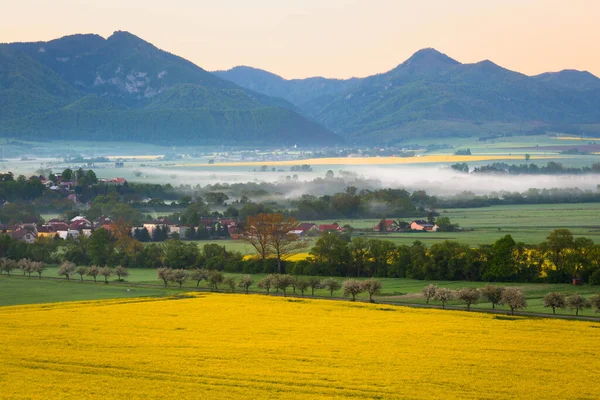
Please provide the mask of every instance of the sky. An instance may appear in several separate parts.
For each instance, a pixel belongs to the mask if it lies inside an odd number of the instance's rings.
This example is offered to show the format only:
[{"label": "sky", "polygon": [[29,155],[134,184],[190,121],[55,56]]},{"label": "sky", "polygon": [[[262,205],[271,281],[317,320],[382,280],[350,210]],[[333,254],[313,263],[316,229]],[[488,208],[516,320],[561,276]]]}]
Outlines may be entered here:
[{"label": "sky", "polygon": [[600,0],[277,0],[11,0],[0,0],[0,42],[45,41],[76,33],[96,33],[108,38],[115,30],[126,30],[163,49],[183,57],[208,70],[228,69],[237,65],[247,65],[271,71],[288,79],[321,76],[335,78],[362,77],[390,70],[408,58],[419,49],[432,47],[462,62],[474,62],[489,59],[504,67],[530,75],[565,69],[587,70],[600,77],[600,25],[597,20],[600,15]]}]

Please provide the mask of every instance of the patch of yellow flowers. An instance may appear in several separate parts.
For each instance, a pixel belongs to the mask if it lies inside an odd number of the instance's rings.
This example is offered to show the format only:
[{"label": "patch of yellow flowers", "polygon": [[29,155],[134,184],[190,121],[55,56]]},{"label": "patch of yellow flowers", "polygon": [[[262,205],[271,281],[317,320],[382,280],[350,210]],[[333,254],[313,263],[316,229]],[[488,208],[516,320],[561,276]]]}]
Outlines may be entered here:
[{"label": "patch of yellow flowers", "polygon": [[497,399],[597,399],[600,392],[599,323],[543,319],[501,318],[487,314],[434,310],[424,310],[390,306],[249,295],[206,294],[182,299],[135,299],[7,307],[0,308],[0,398],[5,399],[139,399],[248,398],[253,399],[284,398]]}]

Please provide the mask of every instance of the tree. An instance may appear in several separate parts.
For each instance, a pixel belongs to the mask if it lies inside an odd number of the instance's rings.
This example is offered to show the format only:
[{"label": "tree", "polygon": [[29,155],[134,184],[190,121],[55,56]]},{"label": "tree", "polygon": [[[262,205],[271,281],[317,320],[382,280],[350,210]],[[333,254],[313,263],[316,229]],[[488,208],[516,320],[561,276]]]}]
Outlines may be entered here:
[{"label": "tree", "polygon": [[381,282],[378,280],[371,278],[361,282],[361,287],[362,291],[367,292],[369,295],[369,300],[372,304],[373,300],[373,295],[376,295],[380,293],[382,286]]},{"label": "tree", "polygon": [[307,281],[309,286],[311,289],[311,295],[314,296],[314,291],[322,287],[322,283],[320,279],[316,277],[309,277]]},{"label": "tree", "polygon": [[242,239],[253,247],[260,256],[263,262],[264,262],[271,253],[270,244],[270,228],[271,214],[261,214],[263,213],[253,216],[248,216],[246,219],[245,229],[242,235]]},{"label": "tree", "polygon": [[543,246],[547,251],[547,255],[550,261],[555,265],[557,273],[561,275],[559,279],[564,280],[573,278],[573,272],[570,267],[572,259],[573,249],[575,245],[573,236],[569,229],[561,228],[552,231],[543,244]]},{"label": "tree", "polygon": [[64,276],[69,280],[70,280],[70,276],[75,272],[76,266],[73,262],[66,261],[61,264],[61,265],[58,271],[58,275],[60,276]]},{"label": "tree", "polygon": [[511,310],[511,315],[514,315],[514,311],[516,310],[525,308],[527,306],[526,297],[519,288],[505,288],[500,299],[499,304],[503,305],[507,305]]},{"label": "tree", "polygon": [[157,274],[159,279],[163,280],[164,284],[164,287],[167,287],[168,283],[171,279],[172,269],[167,267],[161,267],[157,269]]},{"label": "tree", "polygon": [[41,279],[42,274],[46,267],[45,263],[44,263],[40,261],[35,261],[37,262],[31,262],[31,267],[32,271],[38,274],[39,279]]},{"label": "tree", "polygon": [[114,272],[117,276],[119,281],[122,281],[122,278],[124,278],[128,276],[129,275],[129,271],[124,267],[120,265],[119,264],[116,268],[115,266]]},{"label": "tree", "polygon": [[580,310],[592,307],[590,301],[585,298],[578,293],[576,293],[566,298],[566,303],[569,309],[575,311],[577,317]]},{"label": "tree", "polygon": [[74,174],[72,169],[68,168],[64,170],[61,175],[61,178],[63,182],[70,182],[73,180]]},{"label": "tree", "polygon": [[322,287],[330,291],[330,297],[333,297],[333,292],[339,290],[341,286],[339,282],[336,280],[332,278],[326,278],[322,283]]},{"label": "tree", "polygon": [[86,271],[86,275],[94,277],[93,278],[95,283],[96,282],[97,277],[100,273],[100,268],[97,266],[93,265],[89,267],[88,267]]},{"label": "tree", "polygon": [[267,296],[270,292],[271,284],[271,278],[269,275],[258,282],[258,287],[262,289],[266,290]]},{"label": "tree", "polygon": [[450,301],[451,301],[455,298],[455,294],[453,290],[446,288],[438,288],[435,294],[434,299],[442,304],[443,309],[445,309],[445,304]]},{"label": "tree", "polygon": [[[352,263],[356,268],[356,276],[360,278],[361,271],[364,271],[367,263],[370,258],[369,254],[370,246],[369,246],[371,242],[364,238],[360,237],[356,237],[351,240],[349,246],[349,250],[352,261]],[[380,233],[385,232],[385,220],[382,220],[380,224]],[[383,230],[381,230],[381,226],[383,226]]]},{"label": "tree", "polygon": [[564,294],[556,292],[551,292],[544,295],[543,301],[544,307],[551,307],[554,315],[556,308],[564,308],[566,305],[566,298]]},{"label": "tree", "polygon": [[107,229],[101,228],[94,231],[89,239],[88,248],[88,252],[92,263],[99,265],[111,265],[114,259],[115,247],[115,242],[110,232]]},{"label": "tree", "polygon": [[480,291],[476,288],[464,288],[459,290],[456,294],[458,299],[466,304],[467,308],[467,311],[470,311],[471,305],[476,304],[479,300],[481,295]]},{"label": "tree", "polygon": [[287,288],[291,286],[293,279],[293,277],[283,274],[285,275],[279,275],[277,280],[276,281],[276,288],[282,290],[285,298],[287,295]]},{"label": "tree", "polygon": [[429,284],[423,288],[421,292],[425,298],[426,299],[426,303],[429,304],[430,300],[430,299],[434,298],[435,295],[438,288],[438,286],[433,284]]},{"label": "tree", "polygon": [[590,303],[593,307],[595,311],[595,312],[600,313],[600,294],[596,294],[590,298]]},{"label": "tree", "polygon": [[1,264],[1,270],[7,272],[8,276],[10,276],[12,269],[13,271],[16,267],[17,266],[15,261],[9,259],[3,258]]},{"label": "tree", "polygon": [[223,273],[219,271],[215,270],[211,270],[209,273],[208,280],[214,290],[218,292],[218,285],[223,282],[224,278]]},{"label": "tree", "polygon": [[107,266],[103,266],[105,267],[100,268],[100,275],[104,276],[105,282],[105,284],[109,284],[108,279],[111,275],[112,277],[113,272],[111,268]]},{"label": "tree", "polygon": [[531,157],[529,153],[527,153],[524,155],[525,161],[529,161]]},{"label": "tree", "polygon": [[83,281],[83,276],[87,274],[87,268],[84,266],[79,266],[75,269],[75,273],[79,275],[80,275],[80,280]]},{"label": "tree", "polygon": [[441,232],[453,232],[457,229],[457,225],[452,224],[450,219],[451,218],[443,216],[445,217],[439,217],[436,222],[438,226],[438,231]]},{"label": "tree", "polygon": [[191,271],[190,275],[190,279],[191,279],[197,282],[196,286],[199,287],[199,283],[203,280],[207,280],[210,272],[203,268],[199,268],[201,269],[195,269]]},{"label": "tree", "polygon": [[244,288],[246,294],[248,294],[250,286],[252,286],[252,285],[254,282],[251,276],[246,274],[247,275],[244,275],[238,283],[238,287],[243,288]]},{"label": "tree", "polygon": [[225,279],[224,277],[223,283],[229,290],[231,293],[235,292],[236,282],[234,278],[230,277],[226,277]]},{"label": "tree", "polygon": [[169,280],[178,284],[179,284],[179,289],[181,289],[183,284],[188,278],[188,274],[186,270],[182,269],[176,269],[171,271],[169,278]]},{"label": "tree", "polygon": [[17,263],[18,268],[22,270],[23,271],[23,275],[28,275],[28,277],[31,277],[31,275],[34,271],[32,261],[28,259],[20,259]]},{"label": "tree", "polygon": [[481,293],[483,297],[487,299],[492,304],[492,308],[495,309],[495,306],[500,303],[505,288],[500,286],[487,285],[481,289]]},{"label": "tree", "polygon": [[[301,293],[301,296],[304,297],[304,292],[310,287],[310,283],[309,280],[301,278],[297,279],[296,285],[298,289]],[[313,288],[313,292],[314,294],[314,290]]]},{"label": "tree", "polygon": [[343,282],[342,286],[342,290],[343,294],[345,297],[350,296],[352,296],[352,301],[355,301],[357,295],[364,291],[360,281],[356,279],[348,279]]},{"label": "tree", "polygon": [[[336,231],[324,233],[316,242],[310,253],[316,261],[316,262],[330,267],[332,269],[329,270],[332,275],[337,274],[344,276],[346,275],[347,267],[350,261],[350,255],[347,241]],[[334,272],[333,268],[337,269]]]}]

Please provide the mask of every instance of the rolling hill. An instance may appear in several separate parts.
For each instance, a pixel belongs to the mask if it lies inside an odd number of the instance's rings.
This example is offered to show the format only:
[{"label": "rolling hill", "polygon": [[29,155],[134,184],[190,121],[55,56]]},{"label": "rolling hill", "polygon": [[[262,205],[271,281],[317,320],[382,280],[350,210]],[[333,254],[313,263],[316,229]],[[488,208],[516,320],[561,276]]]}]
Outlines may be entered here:
[{"label": "rolling hill", "polygon": [[231,82],[221,79],[190,62],[160,49],[128,32],[118,31],[106,39],[96,35],[74,35],[47,42],[0,44],[0,135],[26,139],[43,137],[47,139],[116,140],[128,140],[161,143],[224,144],[247,145],[327,145],[341,142],[340,138],[320,125],[298,114],[296,107],[285,100],[242,88]]},{"label": "rolling hill", "polygon": [[[216,72],[217,76],[229,79],[241,86],[274,96],[281,96],[292,102],[306,115],[352,142],[367,143],[395,143],[410,140],[420,136],[453,136],[486,135],[500,131],[504,133],[529,131],[538,132],[548,129],[578,130],[580,126],[600,124],[600,80],[591,74],[577,71],[567,71],[530,77],[501,67],[488,60],[472,64],[463,64],[434,49],[423,49],[395,68],[385,73],[349,81],[339,81],[316,78],[288,81],[263,71],[242,67],[223,72]],[[326,90],[310,89],[318,79]],[[298,94],[312,91],[311,98]]]}]

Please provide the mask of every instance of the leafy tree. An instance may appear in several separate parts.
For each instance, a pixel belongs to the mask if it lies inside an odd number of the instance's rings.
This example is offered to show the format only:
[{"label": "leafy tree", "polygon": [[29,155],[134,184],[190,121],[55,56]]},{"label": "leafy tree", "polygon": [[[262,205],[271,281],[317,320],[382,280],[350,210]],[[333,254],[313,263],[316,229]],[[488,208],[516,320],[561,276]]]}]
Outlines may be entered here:
[{"label": "leafy tree", "polygon": [[119,265],[115,267],[114,272],[117,276],[119,281],[120,281],[124,280],[122,278],[129,276],[129,271],[124,267],[120,265]]},{"label": "leafy tree", "polygon": [[270,292],[271,284],[271,278],[269,275],[258,282],[258,287],[262,289],[266,290],[267,296]]},{"label": "leafy tree", "polygon": [[333,292],[339,290],[341,286],[339,282],[336,280],[332,278],[328,278],[322,281],[322,287],[326,289],[330,292],[330,297],[333,297]]},{"label": "leafy tree", "polygon": [[566,304],[570,310],[574,310],[577,317],[580,310],[592,307],[590,301],[585,298],[578,293],[576,293],[566,298]]},{"label": "leafy tree", "polygon": [[72,169],[68,168],[64,170],[61,175],[61,178],[63,182],[70,182],[73,180],[74,174]]},{"label": "leafy tree", "polygon": [[171,281],[171,276],[173,272],[172,268],[166,267],[161,267],[157,269],[158,278],[162,280],[163,280],[165,288],[166,287],[167,287],[169,281]]},{"label": "leafy tree", "polygon": [[16,261],[4,258],[1,261],[1,270],[7,272],[7,275],[10,276],[12,269],[13,271],[16,267]]},{"label": "leafy tree", "polygon": [[481,295],[480,291],[476,288],[464,288],[457,291],[456,296],[459,300],[465,303],[469,312],[471,308],[471,305],[476,304],[479,300]]},{"label": "leafy tree", "polygon": [[515,275],[515,265],[513,257],[513,252],[516,246],[516,243],[511,235],[505,235],[504,237],[497,240],[491,247],[491,253],[488,267],[484,273],[483,279],[494,281],[504,281],[513,279]]},{"label": "leafy tree", "polygon": [[275,284],[277,289],[283,291],[284,297],[288,296],[287,295],[287,288],[291,286],[293,281],[293,277],[283,274],[284,275],[279,275],[277,280]]},{"label": "leafy tree", "polygon": [[204,195],[204,198],[208,204],[214,205],[217,206],[224,206],[226,201],[229,200],[229,195],[228,197],[225,193],[219,192],[209,192]]},{"label": "leafy tree", "polygon": [[500,286],[486,285],[481,289],[481,293],[483,297],[487,299],[492,304],[492,308],[495,309],[495,306],[500,303],[505,288]]},{"label": "leafy tree", "polygon": [[105,284],[109,284],[108,279],[113,273],[112,268],[109,267],[109,266],[105,266],[99,269],[101,270],[99,271],[100,275],[104,276],[105,282]]},{"label": "leafy tree", "polygon": [[83,281],[83,276],[86,275],[87,275],[87,267],[83,266],[79,266],[75,269],[75,273],[79,275],[80,275],[80,280]]},{"label": "leafy tree", "polygon": [[61,264],[61,265],[58,271],[58,275],[60,276],[64,276],[69,280],[70,280],[70,276],[75,272],[76,266],[73,262],[66,261]]},{"label": "leafy tree", "polygon": [[24,259],[20,259],[17,263],[18,268],[22,270],[23,271],[23,275],[28,275],[28,277],[31,277],[31,274],[35,272],[34,270],[32,261],[26,258]]},{"label": "leafy tree", "polygon": [[298,279],[297,280],[296,285],[298,289],[301,293],[301,296],[304,297],[304,293],[310,286],[310,282],[306,279],[300,278]]},{"label": "leafy tree", "polygon": [[561,275],[559,278],[561,282],[574,277],[571,265],[573,250],[575,246],[573,235],[568,229],[561,228],[553,230],[542,245],[543,248],[547,250],[547,255],[551,262],[555,265],[557,273]]},{"label": "leafy tree", "polygon": [[[326,232],[317,240],[314,246],[310,251],[310,255],[315,259],[317,263],[332,267],[329,272],[336,275],[346,276],[348,264],[350,263],[350,255],[347,243],[338,232]],[[336,271],[332,269],[336,267]]]},{"label": "leafy tree", "polygon": [[442,304],[443,309],[445,309],[445,304],[450,301],[454,300],[455,296],[455,292],[453,290],[446,288],[438,288],[435,294],[434,299]]},{"label": "leafy tree", "polygon": [[199,283],[203,280],[207,280],[210,272],[205,269],[201,268],[199,269],[195,269],[191,271],[190,275],[190,279],[191,279],[197,282],[197,287],[199,287]]},{"label": "leafy tree", "polygon": [[100,267],[96,266],[97,265],[93,265],[89,267],[88,267],[86,271],[86,275],[91,276],[93,277],[94,281],[95,283],[97,279],[97,277],[100,273]]},{"label": "leafy tree", "polygon": [[557,308],[564,308],[566,305],[566,298],[564,294],[556,292],[551,292],[544,295],[543,301],[544,307],[551,307],[554,315]]},{"label": "leafy tree", "polygon": [[248,294],[250,286],[252,286],[252,285],[254,282],[251,276],[246,274],[247,275],[244,275],[238,283],[238,287],[242,288],[244,289],[246,294]]},{"label": "leafy tree", "polygon": [[363,292],[364,290],[363,286],[362,286],[360,281],[356,279],[348,279],[343,282],[342,286],[342,290],[343,294],[345,297],[350,296],[352,296],[352,301],[355,301],[357,295]]},{"label": "leafy tree", "polygon": [[231,293],[235,292],[236,282],[234,278],[230,277],[226,277],[223,281],[223,285],[228,288]]},{"label": "leafy tree", "polygon": [[42,274],[46,267],[45,263],[44,263],[40,261],[34,261],[36,262],[31,262],[31,267],[32,271],[38,274],[39,279],[41,279]]},{"label": "leafy tree", "polygon": [[224,276],[222,272],[214,270],[211,270],[208,277],[208,281],[213,289],[218,292],[218,285],[222,283],[224,279]]},{"label": "leafy tree", "polygon": [[99,265],[111,265],[114,259],[115,249],[115,245],[114,240],[109,231],[103,228],[101,228],[94,231],[89,239],[88,248],[88,252],[92,263]]},{"label": "leafy tree", "polygon": [[595,312],[600,313],[600,294],[596,294],[590,298],[590,303],[593,308],[594,308]]},{"label": "leafy tree", "polygon": [[429,304],[430,300],[430,299],[434,298],[438,288],[438,286],[433,284],[429,284],[423,288],[421,292],[425,298],[426,299],[426,303]]},{"label": "leafy tree", "polygon": [[188,274],[186,270],[182,269],[175,269],[173,270],[172,270],[169,276],[169,280],[178,284],[179,284],[179,289],[181,289],[183,284],[188,278]]},{"label": "leafy tree", "polygon": [[369,295],[369,301],[374,303],[373,299],[373,295],[376,295],[380,293],[382,286],[381,282],[378,280],[371,278],[361,282],[361,287],[362,291],[368,293]]},{"label": "leafy tree", "polygon": [[452,232],[456,231],[458,227],[456,224],[452,224],[449,217],[439,217],[436,222],[438,226],[438,231],[441,232]]},{"label": "leafy tree", "polygon": [[505,288],[502,294],[499,304],[503,305],[507,305],[511,310],[511,315],[514,315],[515,310],[526,308],[527,304],[526,298],[522,291],[518,288]]},{"label": "leafy tree", "polygon": [[322,283],[320,279],[316,277],[309,277],[307,281],[308,284],[311,289],[311,295],[314,296],[314,291],[322,287]]}]

